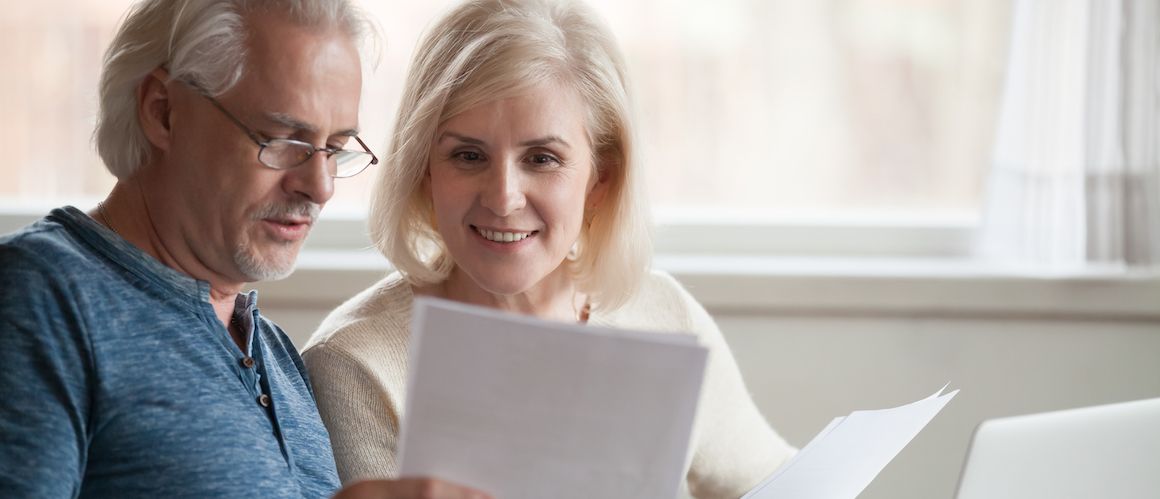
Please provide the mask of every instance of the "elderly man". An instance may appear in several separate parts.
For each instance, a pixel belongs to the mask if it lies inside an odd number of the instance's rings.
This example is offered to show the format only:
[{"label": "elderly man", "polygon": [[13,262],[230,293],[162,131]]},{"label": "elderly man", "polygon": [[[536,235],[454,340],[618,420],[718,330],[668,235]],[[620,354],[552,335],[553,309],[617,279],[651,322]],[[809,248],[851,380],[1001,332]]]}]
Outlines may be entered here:
[{"label": "elderly man", "polygon": [[[333,196],[334,178],[355,175],[378,161],[357,135],[361,71],[359,51],[367,25],[346,0],[147,0],[133,7],[108,50],[104,63],[96,141],[102,159],[119,181],[105,201],[87,214],[71,207],[59,208],[31,226],[0,238],[0,490],[5,497],[326,497],[339,487],[327,431],[321,423],[301,359],[286,335],[256,309],[256,292],[241,293],[244,283],[287,275],[320,209]],[[402,497],[421,494],[467,495],[469,491],[428,479],[362,483],[344,494],[363,497]]]}]

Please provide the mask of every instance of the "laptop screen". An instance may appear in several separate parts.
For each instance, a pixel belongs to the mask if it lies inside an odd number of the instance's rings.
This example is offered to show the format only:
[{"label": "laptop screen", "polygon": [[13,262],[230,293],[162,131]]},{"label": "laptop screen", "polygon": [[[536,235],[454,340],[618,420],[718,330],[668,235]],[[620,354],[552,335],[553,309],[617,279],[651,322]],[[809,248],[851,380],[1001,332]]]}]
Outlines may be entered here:
[{"label": "laptop screen", "polygon": [[959,482],[957,499],[982,499],[1149,498],[1160,498],[1160,398],[989,420],[976,429]]}]

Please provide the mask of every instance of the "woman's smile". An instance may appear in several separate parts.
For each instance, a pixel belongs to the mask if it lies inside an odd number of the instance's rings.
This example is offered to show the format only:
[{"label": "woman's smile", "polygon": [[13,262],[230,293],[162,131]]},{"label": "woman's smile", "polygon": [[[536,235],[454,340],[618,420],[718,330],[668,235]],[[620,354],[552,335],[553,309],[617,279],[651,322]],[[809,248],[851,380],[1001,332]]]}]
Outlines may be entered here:
[{"label": "woman's smile", "polygon": [[509,243],[520,242],[539,233],[537,231],[523,231],[496,229],[490,229],[472,225],[472,229],[489,241],[500,243]]},{"label": "woman's smile", "polygon": [[503,297],[535,291],[553,274],[563,275],[568,257],[584,226],[585,207],[591,193],[599,188],[586,128],[587,109],[577,92],[551,81],[530,87],[522,94],[474,106],[448,119],[438,130],[430,152],[428,186],[440,235],[457,268],[471,277],[472,285]]}]

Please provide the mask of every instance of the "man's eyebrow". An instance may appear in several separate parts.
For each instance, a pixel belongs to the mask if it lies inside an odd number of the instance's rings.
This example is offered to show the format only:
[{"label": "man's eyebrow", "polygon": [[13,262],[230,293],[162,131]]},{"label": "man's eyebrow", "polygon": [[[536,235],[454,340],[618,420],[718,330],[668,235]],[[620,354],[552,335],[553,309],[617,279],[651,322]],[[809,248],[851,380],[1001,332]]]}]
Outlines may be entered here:
[{"label": "man's eyebrow", "polygon": [[[311,124],[302,121],[284,113],[274,112],[264,113],[267,120],[278,125],[311,133],[318,133],[318,128]],[[352,137],[358,135],[358,129],[348,129],[333,133],[331,136],[343,136]]]}]

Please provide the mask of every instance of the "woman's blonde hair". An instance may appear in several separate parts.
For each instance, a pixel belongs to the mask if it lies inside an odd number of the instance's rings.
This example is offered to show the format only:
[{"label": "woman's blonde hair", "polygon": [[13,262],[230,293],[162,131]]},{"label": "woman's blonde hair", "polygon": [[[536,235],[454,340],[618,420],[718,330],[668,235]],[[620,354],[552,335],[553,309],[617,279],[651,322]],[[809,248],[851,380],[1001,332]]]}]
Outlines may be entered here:
[{"label": "woman's blonde hair", "polygon": [[99,153],[109,171],[119,179],[127,178],[149,159],[150,146],[138,121],[137,96],[138,86],[149,73],[160,67],[166,67],[171,78],[196,82],[215,96],[226,92],[240,80],[246,69],[248,25],[247,13],[257,16],[283,14],[303,26],[336,26],[361,46],[368,41],[374,48],[378,38],[374,26],[350,0],[143,0],[132,6],[105,54],[99,88],[99,108],[94,138]]},{"label": "woman's blonde hair", "polygon": [[413,285],[441,283],[455,266],[433,222],[433,205],[425,185],[431,145],[439,126],[450,118],[480,104],[516,96],[543,82],[559,82],[576,90],[588,108],[587,129],[598,175],[608,183],[604,201],[587,212],[575,254],[567,261],[580,289],[590,295],[593,306],[611,310],[623,304],[635,291],[648,268],[651,249],[647,211],[640,185],[624,60],[612,35],[592,11],[577,2],[544,0],[474,0],[463,3],[445,15],[425,35],[413,59],[396,120],[386,165],[377,178],[369,218],[371,238],[379,249]]}]

